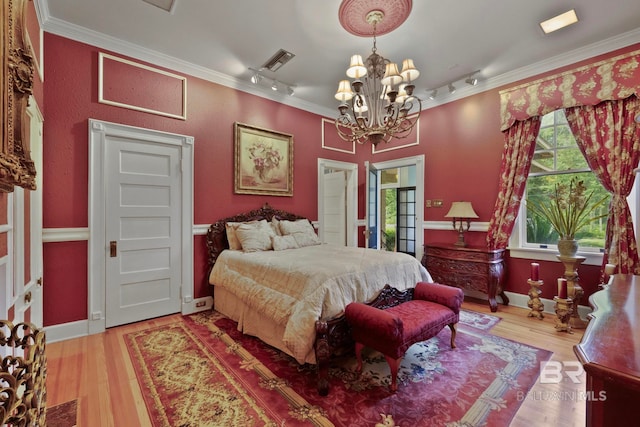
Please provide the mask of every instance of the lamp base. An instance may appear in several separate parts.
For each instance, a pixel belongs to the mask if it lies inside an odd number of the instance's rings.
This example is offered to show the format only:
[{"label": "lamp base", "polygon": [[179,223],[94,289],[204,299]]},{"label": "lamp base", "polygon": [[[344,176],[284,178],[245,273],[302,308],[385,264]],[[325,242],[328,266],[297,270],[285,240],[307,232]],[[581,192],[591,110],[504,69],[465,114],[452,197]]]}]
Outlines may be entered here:
[{"label": "lamp base", "polygon": [[454,244],[454,246],[459,246],[463,247],[467,246],[466,242],[464,240],[464,232],[460,232],[458,238],[458,239]]}]

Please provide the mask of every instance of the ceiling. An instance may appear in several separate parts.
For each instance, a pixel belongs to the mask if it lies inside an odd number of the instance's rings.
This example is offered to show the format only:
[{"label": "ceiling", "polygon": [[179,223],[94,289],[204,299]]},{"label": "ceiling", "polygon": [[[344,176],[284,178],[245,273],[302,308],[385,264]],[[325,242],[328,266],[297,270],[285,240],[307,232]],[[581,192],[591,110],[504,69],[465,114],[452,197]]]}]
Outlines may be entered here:
[{"label": "ceiling", "polygon": [[[338,14],[341,0],[236,0],[232,1],[192,0],[162,0],[167,3],[174,1],[172,12],[168,12],[141,0],[34,0],[41,25],[45,31],[63,36],[145,61],[252,93],[323,115],[337,116],[337,102],[333,96],[353,54],[370,55],[373,39],[350,34],[340,25]],[[640,6],[637,0],[459,0],[455,1],[415,0],[407,20],[392,32],[377,37],[378,53],[396,63],[410,57],[421,72],[414,94],[423,99],[425,108],[525,78],[635,43],[640,42]],[[281,47],[296,56],[277,71],[264,73],[267,77],[294,86],[294,96],[270,90],[271,83],[259,86],[250,83],[251,68],[259,68]],[[578,23],[545,36],[539,27],[540,22],[573,8],[577,11]],[[464,84],[464,79],[477,69],[480,82],[475,88]],[[447,94],[446,83],[454,81],[459,90],[453,95]],[[429,92],[439,87],[439,95],[434,102],[427,99]]]}]

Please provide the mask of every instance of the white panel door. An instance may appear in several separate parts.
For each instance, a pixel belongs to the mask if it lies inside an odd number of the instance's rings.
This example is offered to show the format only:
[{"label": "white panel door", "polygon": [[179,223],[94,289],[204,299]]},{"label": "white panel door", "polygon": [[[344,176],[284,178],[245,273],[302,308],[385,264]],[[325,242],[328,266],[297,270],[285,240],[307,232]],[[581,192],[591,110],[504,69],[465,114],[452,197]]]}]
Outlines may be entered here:
[{"label": "white panel door", "polygon": [[106,205],[105,209],[106,227],[106,308],[106,327],[114,326],[178,312],[181,307],[180,292],[181,282],[181,198],[180,147],[112,137],[108,137],[105,145],[106,149],[105,173],[106,179]]},{"label": "white panel door", "polygon": [[323,236],[324,242],[339,245],[346,246],[346,186],[346,171],[338,171],[336,172],[326,173],[322,176],[324,181],[323,226],[325,227]]}]

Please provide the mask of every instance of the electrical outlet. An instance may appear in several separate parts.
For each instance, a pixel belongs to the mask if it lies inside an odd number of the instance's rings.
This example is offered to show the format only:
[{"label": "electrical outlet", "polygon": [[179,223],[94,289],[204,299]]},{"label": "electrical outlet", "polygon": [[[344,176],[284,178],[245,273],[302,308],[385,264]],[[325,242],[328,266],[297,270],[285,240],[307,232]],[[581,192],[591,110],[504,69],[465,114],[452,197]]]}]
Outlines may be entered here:
[{"label": "electrical outlet", "polygon": [[432,200],[428,199],[430,200],[426,200],[425,203],[425,207],[430,208],[432,207]]},{"label": "electrical outlet", "polygon": [[196,308],[205,306],[206,305],[206,301],[197,301],[195,305],[196,307]]},{"label": "electrical outlet", "polygon": [[442,207],[443,205],[443,200],[441,199],[434,199],[432,202],[432,206],[435,207]]}]

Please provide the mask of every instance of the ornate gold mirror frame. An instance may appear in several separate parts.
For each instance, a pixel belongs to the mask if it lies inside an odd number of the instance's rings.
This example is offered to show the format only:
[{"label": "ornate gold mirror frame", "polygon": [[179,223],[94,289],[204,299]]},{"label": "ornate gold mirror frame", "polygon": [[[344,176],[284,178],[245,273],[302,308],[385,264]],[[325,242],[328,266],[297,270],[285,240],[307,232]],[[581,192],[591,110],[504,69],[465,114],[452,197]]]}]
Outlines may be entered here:
[{"label": "ornate gold mirror frame", "polygon": [[0,36],[2,43],[1,59],[2,65],[2,73],[0,77],[0,85],[2,89],[2,140],[0,152],[0,191],[11,192],[15,185],[33,190],[36,186],[35,181],[36,172],[34,163],[30,157],[29,137],[27,130],[28,122],[26,114],[29,97],[32,93],[34,65],[26,35],[26,9],[28,0],[2,0],[0,28]]}]

